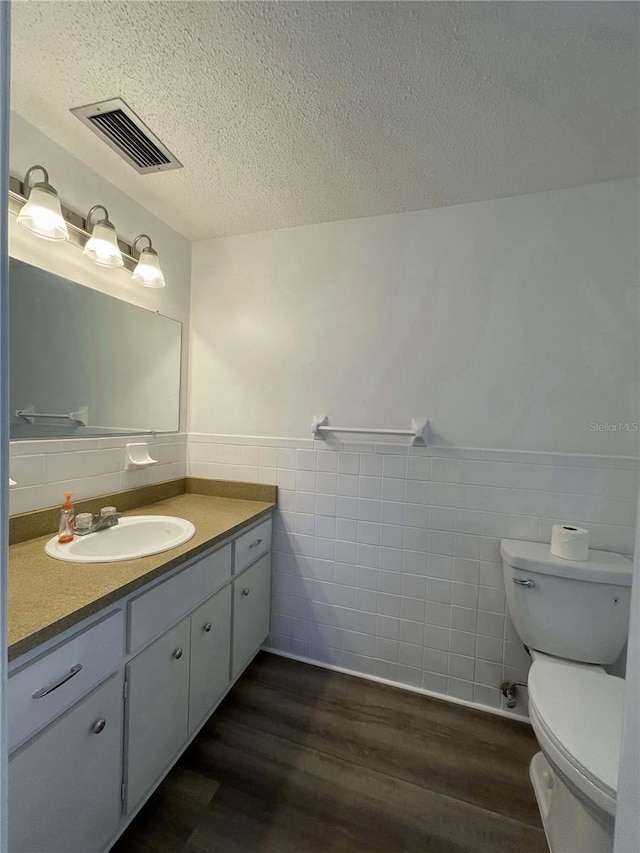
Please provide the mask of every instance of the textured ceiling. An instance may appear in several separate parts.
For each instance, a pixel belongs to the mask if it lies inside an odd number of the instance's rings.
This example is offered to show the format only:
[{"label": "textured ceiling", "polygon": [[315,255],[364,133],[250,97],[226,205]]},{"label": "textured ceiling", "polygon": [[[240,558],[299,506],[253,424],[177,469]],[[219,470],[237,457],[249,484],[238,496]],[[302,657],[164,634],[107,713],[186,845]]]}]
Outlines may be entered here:
[{"label": "textured ceiling", "polygon": [[[477,201],[630,176],[638,174],[639,4],[608,2],[189,2],[68,2],[32,0],[13,3],[13,109],[187,237],[192,239]],[[186,166],[181,170],[140,177],[68,112],[70,107],[121,95]]]}]

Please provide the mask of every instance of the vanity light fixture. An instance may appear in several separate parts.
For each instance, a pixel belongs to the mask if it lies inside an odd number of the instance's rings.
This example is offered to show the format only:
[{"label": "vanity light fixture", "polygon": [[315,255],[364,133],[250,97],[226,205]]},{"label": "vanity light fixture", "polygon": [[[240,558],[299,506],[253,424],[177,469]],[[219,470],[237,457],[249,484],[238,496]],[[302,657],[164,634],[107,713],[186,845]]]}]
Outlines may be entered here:
[{"label": "vanity light fixture", "polygon": [[[104,205],[93,205],[85,219],[75,211],[62,207],[56,190],[50,184],[47,170],[41,165],[34,165],[28,169],[23,181],[14,176],[10,176],[9,196],[9,207],[20,226],[37,236],[52,241],[69,241],[71,245],[80,250],[85,258],[101,266],[126,269],[132,272],[132,281],[149,288],[165,288],[165,281],[160,265],[157,252],[153,247],[151,239],[147,234],[139,234],[131,245],[120,239]],[[42,171],[44,180],[31,184],[32,174],[37,171]],[[136,249],[138,242],[144,239],[149,245],[140,250]],[[100,210],[104,218],[93,215]]]},{"label": "vanity light fixture", "polygon": [[101,266],[110,267],[121,267],[125,264],[119,247],[116,229],[109,219],[108,210],[102,205],[94,205],[87,214],[86,221],[86,231],[91,230],[91,220],[95,211],[100,210],[104,212],[104,218],[97,220],[93,226],[92,233],[85,246],[82,253],[84,257]]},{"label": "vanity light fixture", "polygon": [[132,275],[132,280],[137,283],[150,288],[160,288],[165,286],[165,281],[160,266],[157,252],[152,246],[151,238],[145,234],[140,234],[134,240],[132,244],[132,253],[135,257],[136,247],[139,240],[146,239],[149,243],[148,247],[142,249],[139,254],[137,265]]},{"label": "vanity light fixture", "polygon": [[[23,192],[27,200],[17,217],[17,222],[28,231],[37,236],[52,241],[61,241],[69,239],[69,233],[63,216],[57,191],[50,184],[47,170],[42,165],[34,165],[27,170],[23,183]],[[45,181],[35,183],[31,188],[30,181],[34,171],[42,171]]]}]

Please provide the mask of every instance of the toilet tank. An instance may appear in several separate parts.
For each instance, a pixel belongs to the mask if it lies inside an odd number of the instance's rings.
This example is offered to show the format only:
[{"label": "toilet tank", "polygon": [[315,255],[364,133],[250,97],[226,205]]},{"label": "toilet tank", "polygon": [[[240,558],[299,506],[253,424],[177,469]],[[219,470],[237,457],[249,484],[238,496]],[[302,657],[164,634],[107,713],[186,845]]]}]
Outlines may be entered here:
[{"label": "toilet tank", "polygon": [[616,661],[626,642],[628,630],[630,595],[633,565],[627,557],[609,552],[590,550],[587,561],[570,561],[551,555],[549,544],[502,539],[501,544],[507,607],[517,633],[527,647],[570,660],[598,664],[610,664]]}]

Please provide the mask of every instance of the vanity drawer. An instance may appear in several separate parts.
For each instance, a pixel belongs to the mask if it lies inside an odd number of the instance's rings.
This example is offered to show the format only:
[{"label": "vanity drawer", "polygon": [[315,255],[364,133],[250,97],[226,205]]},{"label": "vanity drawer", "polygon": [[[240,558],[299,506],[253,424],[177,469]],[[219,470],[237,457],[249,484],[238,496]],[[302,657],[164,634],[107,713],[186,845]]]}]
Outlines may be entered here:
[{"label": "vanity drawer", "polygon": [[269,518],[246,533],[238,537],[235,543],[234,573],[237,574],[260,557],[271,550],[271,542],[272,520]]},{"label": "vanity drawer", "polygon": [[132,653],[140,649],[181,618],[189,614],[202,602],[228,581],[231,576],[231,544],[211,553],[180,572],[129,603],[129,632],[128,651]]},{"label": "vanity drawer", "polygon": [[120,666],[123,654],[123,611],[118,611],[17,672],[8,679],[7,703],[9,746],[11,750],[54,719]]}]

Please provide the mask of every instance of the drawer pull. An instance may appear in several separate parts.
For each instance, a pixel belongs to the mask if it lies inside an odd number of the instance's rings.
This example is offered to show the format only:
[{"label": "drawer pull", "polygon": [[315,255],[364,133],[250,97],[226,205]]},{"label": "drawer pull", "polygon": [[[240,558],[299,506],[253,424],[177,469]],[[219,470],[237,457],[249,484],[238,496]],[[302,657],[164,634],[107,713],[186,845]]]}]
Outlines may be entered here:
[{"label": "drawer pull", "polygon": [[261,537],[254,542],[249,545],[250,550],[251,549],[256,547],[262,544],[263,540]]},{"label": "drawer pull", "polygon": [[174,657],[177,661],[178,660],[183,656],[183,652],[182,648],[178,648],[174,653]]},{"label": "drawer pull", "polygon": [[205,624],[203,630],[205,631],[204,632],[208,633],[211,631],[212,627],[212,623],[210,622],[209,622]]},{"label": "drawer pull", "polygon": [[246,588],[242,590],[242,596],[246,597],[249,596],[250,592],[250,588]]},{"label": "drawer pull", "polygon": [[92,730],[94,734],[99,734],[103,731],[106,726],[106,719],[102,718],[94,723]]},{"label": "drawer pull", "polygon": [[55,682],[47,686],[40,689],[33,694],[33,698],[37,699],[42,698],[59,688],[80,672],[83,668],[82,664],[79,663],[73,666],[72,666],[68,673]]}]

